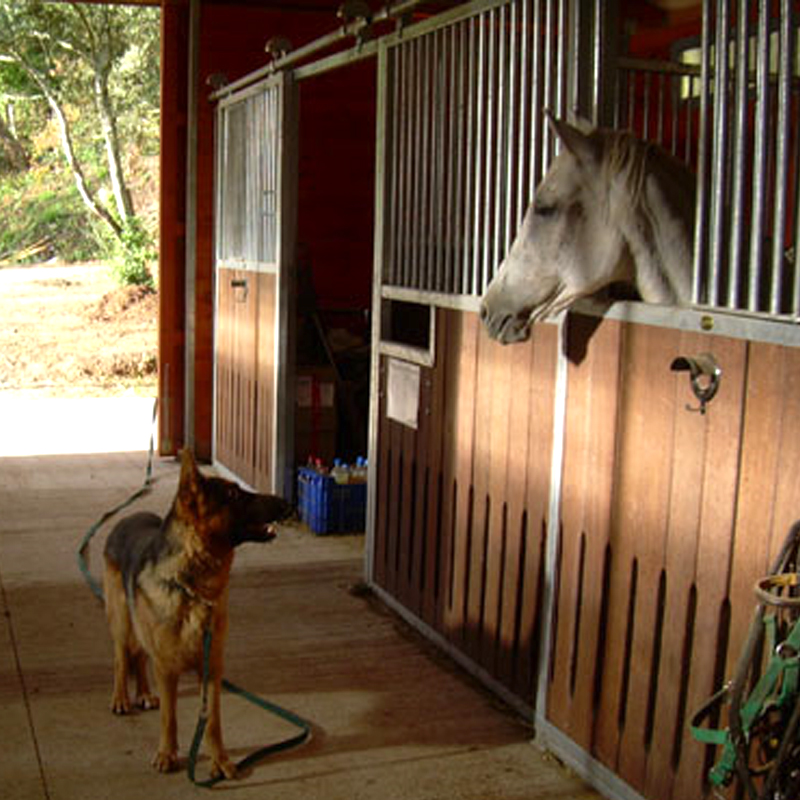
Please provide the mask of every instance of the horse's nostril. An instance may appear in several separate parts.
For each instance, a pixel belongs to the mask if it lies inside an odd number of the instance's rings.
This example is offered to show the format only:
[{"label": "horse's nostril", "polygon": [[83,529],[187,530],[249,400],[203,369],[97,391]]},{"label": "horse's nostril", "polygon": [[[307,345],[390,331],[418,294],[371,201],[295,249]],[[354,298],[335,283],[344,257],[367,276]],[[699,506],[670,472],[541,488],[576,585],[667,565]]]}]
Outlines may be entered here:
[{"label": "horse's nostril", "polygon": [[483,322],[486,322],[488,315],[488,310],[485,304],[481,303],[479,312],[480,318]]}]

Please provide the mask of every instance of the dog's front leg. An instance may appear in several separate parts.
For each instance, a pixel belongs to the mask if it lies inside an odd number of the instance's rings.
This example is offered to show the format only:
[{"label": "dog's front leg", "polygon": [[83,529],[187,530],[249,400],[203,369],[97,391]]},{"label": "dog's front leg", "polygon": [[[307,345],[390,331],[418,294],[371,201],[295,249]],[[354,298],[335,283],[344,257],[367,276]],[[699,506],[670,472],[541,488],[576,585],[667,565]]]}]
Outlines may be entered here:
[{"label": "dog's front leg", "polygon": [[178,766],[177,720],[176,714],[178,675],[166,672],[155,665],[155,673],[160,695],[160,738],[158,750],[152,761],[153,766],[161,772],[167,772],[174,771]]},{"label": "dog's front leg", "polygon": [[229,779],[236,777],[236,767],[229,757],[222,741],[221,710],[221,670],[216,670],[209,680],[210,696],[209,720],[206,735],[207,747],[213,763],[212,768],[212,776],[217,777],[223,775]]},{"label": "dog's front leg", "polygon": [[147,667],[148,659],[147,654],[143,651],[139,651],[134,658],[134,663],[137,688],[135,705],[144,710],[155,709],[159,707],[159,698],[155,695],[151,693],[147,673]]}]

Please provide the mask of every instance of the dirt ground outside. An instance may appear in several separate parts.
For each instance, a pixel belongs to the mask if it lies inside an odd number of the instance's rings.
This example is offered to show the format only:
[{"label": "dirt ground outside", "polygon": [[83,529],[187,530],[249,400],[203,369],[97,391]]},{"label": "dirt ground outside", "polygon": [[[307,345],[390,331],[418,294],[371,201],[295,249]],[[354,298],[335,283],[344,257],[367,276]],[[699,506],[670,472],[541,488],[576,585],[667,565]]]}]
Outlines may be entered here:
[{"label": "dirt ground outside", "polygon": [[112,278],[107,266],[91,263],[76,265],[51,264],[0,268],[0,395],[17,397],[93,398],[138,395],[155,396],[157,381],[157,351],[158,297],[156,292],[139,287],[119,287]]}]

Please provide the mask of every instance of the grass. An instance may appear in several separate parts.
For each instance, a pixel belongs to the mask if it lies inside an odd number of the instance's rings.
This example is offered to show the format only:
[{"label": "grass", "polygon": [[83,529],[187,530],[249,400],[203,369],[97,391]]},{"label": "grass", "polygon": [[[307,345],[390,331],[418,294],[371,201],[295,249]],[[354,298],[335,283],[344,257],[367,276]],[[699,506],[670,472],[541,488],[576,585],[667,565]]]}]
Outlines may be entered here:
[{"label": "grass", "polygon": [[74,185],[65,181],[63,175],[42,164],[23,173],[0,175],[0,218],[4,219],[0,231],[0,265],[4,262],[23,263],[55,257],[67,262],[73,262],[92,259],[100,256],[100,248],[94,226],[87,218],[87,213]]}]

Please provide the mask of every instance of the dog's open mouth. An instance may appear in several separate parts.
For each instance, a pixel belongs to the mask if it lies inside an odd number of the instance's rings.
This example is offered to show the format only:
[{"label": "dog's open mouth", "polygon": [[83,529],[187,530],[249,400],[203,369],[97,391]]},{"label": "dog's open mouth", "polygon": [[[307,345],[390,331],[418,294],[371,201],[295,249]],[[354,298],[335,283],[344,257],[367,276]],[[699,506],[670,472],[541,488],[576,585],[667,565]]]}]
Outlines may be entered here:
[{"label": "dog's open mouth", "polygon": [[276,538],[277,532],[274,522],[248,525],[236,530],[234,534],[234,544],[237,545],[246,542],[266,543]]}]

